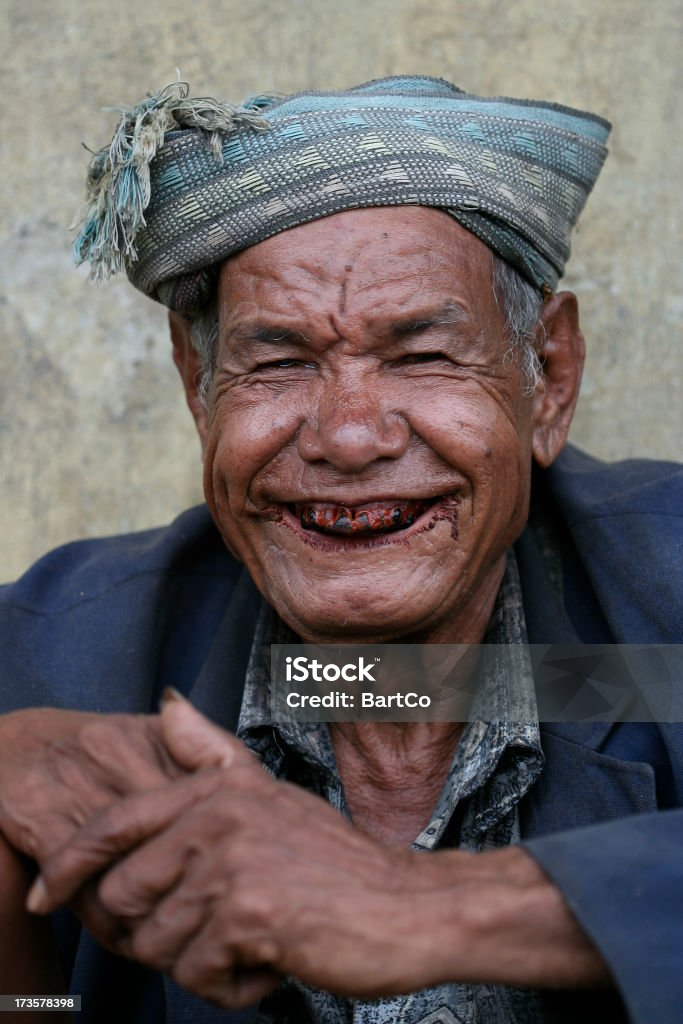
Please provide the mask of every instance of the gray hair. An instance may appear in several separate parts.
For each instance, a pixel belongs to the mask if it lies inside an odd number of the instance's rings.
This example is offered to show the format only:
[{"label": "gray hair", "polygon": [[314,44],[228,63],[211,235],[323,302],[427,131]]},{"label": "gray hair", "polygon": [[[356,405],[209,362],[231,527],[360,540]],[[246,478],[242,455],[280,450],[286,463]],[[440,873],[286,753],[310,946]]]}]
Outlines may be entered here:
[{"label": "gray hair", "polygon": [[212,297],[200,312],[191,318],[190,333],[192,346],[201,358],[202,370],[198,386],[198,393],[201,401],[205,406],[208,392],[212,381],[216,363],[219,324],[217,298],[217,294],[215,290]]},{"label": "gray hair", "polygon": [[[510,346],[505,356],[506,361],[513,361],[518,365],[524,381],[524,394],[529,395],[534,393],[542,378],[542,366],[537,349],[535,331],[543,305],[543,298],[537,289],[513,267],[493,253],[492,258],[492,280],[493,294],[498,308],[504,312],[506,336]],[[217,296],[215,292],[212,299],[191,321],[191,341],[202,362],[202,372],[198,389],[201,400],[205,403],[215,368],[217,352],[218,328]]]},{"label": "gray hair", "polygon": [[536,341],[536,329],[544,302],[543,295],[515,268],[494,253],[492,260],[492,287],[497,306],[504,313],[506,336],[510,346],[505,358],[516,362],[524,379],[524,393],[532,396],[542,380],[542,364]]}]

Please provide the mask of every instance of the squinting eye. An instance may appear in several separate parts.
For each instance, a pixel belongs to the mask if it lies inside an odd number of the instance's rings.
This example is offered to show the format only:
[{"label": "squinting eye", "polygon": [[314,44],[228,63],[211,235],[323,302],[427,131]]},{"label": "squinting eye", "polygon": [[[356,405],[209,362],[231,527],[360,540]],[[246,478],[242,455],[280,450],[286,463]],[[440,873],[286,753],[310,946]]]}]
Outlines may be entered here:
[{"label": "squinting eye", "polygon": [[422,353],[415,353],[404,356],[400,361],[405,364],[426,363],[447,360],[448,357],[443,353],[439,352],[424,352]]},{"label": "squinting eye", "polygon": [[315,364],[293,359],[284,359],[260,364],[257,367],[258,370],[271,369],[290,369],[296,367],[314,368]]}]

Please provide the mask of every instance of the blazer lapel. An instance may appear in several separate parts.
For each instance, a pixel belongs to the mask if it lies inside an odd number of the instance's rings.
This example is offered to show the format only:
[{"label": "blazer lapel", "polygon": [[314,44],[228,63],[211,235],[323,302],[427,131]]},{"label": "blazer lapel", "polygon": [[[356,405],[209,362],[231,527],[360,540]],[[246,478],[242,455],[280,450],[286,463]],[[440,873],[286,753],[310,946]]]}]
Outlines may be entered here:
[{"label": "blazer lapel", "polygon": [[217,724],[231,731],[236,729],[242,701],[246,672],[249,662],[258,614],[263,600],[246,570],[243,570],[229,600],[210,649],[198,676],[188,694],[188,698],[200,711]]}]

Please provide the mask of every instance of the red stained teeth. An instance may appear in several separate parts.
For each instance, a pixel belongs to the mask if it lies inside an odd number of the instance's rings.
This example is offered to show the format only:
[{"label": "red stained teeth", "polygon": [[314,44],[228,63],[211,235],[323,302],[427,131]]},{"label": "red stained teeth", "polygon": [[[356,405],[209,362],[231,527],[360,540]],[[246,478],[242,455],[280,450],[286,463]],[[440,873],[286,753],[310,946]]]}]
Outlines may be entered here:
[{"label": "red stained teeth", "polygon": [[293,506],[295,513],[299,518],[302,528],[341,535],[362,535],[384,533],[407,528],[432,505],[433,501],[409,501],[379,507],[363,508],[364,507],[333,506],[321,507],[311,504],[297,504]]}]

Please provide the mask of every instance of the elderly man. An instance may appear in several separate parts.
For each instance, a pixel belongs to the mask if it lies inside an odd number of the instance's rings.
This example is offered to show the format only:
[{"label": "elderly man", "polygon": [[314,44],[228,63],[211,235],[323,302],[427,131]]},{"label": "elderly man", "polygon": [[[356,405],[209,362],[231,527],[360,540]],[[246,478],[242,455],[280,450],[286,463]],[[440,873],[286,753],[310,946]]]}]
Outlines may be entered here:
[{"label": "elderly man", "polygon": [[[202,444],[207,509],[192,510],[163,531],[70,546],[47,557],[4,595],[6,709],[19,708],[0,723],[0,816],[7,867],[18,879],[5,895],[5,914],[27,935],[30,980],[54,971],[49,935],[33,933],[16,898],[26,890],[12,846],[40,868],[27,903],[35,914],[54,912],[61,954],[88,1020],[430,1023],[566,1020],[673,1022],[680,1014],[681,885],[680,868],[682,736],[677,726],[592,721],[539,726],[529,643],[674,643],[680,621],[673,568],[679,474],[674,466],[635,462],[611,468],[564,447],[578,391],[584,350],[575,296],[554,290],[568,254],[568,236],[603,162],[608,125],[599,118],[552,104],[474,97],[438,80],[397,77],[340,92],[257,99],[240,108],[190,98],[179,84],[126,111],[112,143],[91,164],[89,209],[77,246],[97,275],[124,267],[134,285],[169,306],[174,355]],[[495,713],[456,721],[311,723],[277,719],[270,705],[269,647],[298,641],[343,644],[389,643],[485,645],[493,652],[483,681]]]}]

